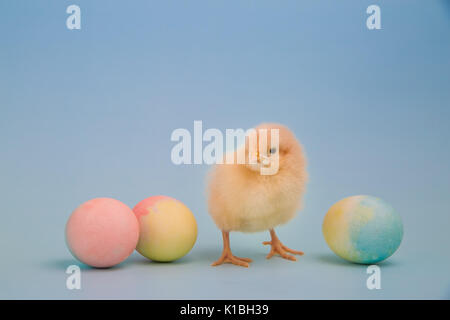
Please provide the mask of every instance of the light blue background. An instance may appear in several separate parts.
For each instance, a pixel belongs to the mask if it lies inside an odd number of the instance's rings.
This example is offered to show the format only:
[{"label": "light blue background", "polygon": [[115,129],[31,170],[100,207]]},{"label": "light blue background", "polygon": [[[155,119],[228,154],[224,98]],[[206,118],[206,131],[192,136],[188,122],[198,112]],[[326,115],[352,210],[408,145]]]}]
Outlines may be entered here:
[{"label": "light blue background", "polygon": [[[74,299],[83,298],[264,298],[268,299],[343,298],[375,299],[384,298],[450,298],[450,231],[450,109],[450,1],[385,1],[208,0],[129,1],[0,1],[0,247],[0,298]],[[247,128],[266,120],[287,124],[302,142],[308,155],[310,178],[303,211],[291,223],[277,229],[284,244],[307,253],[295,263],[276,258],[265,260],[267,233],[230,235],[234,254],[255,259],[249,270],[228,265],[213,268],[208,265],[221,255],[221,236],[207,212],[204,181],[208,166],[175,166],[170,162],[171,132],[178,127],[192,130],[193,120],[202,120],[205,128]],[[64,226],[73,208],[94,197],[115,197],[132,207],[143,198],[162,193],[182,200],[195,213],[199,228],[198,241],[189,255],[172,264],[152,263],[136,254],[120,266],[108,270],[82,269],[82,291],[67,291],[65,267],[76,263],[64,245]],[[357,194],[369,194],[381,197],[394,206],[403,218],[405,234],[400,250],[382,265],[382,290],[366,289],[366,267],[340,261],[327,247],[321,233],[321,223],[328,208],[340,198]],[[82,8],[82,29],[71,31],[66,28],[66,6],[75,3]],[[369,4],[381,5],[382,30],[369,31],[365,24]]]}]

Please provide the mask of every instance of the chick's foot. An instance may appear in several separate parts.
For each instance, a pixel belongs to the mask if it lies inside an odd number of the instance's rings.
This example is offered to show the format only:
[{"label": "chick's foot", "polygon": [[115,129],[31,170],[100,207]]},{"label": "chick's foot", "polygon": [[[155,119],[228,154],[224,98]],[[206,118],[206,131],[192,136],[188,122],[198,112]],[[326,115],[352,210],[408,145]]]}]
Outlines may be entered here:
[{"label": "chick's foot", "polygon": [[222,254],[220,258],[211,265],[213,266],[217,266],[225,263],[229,263],[240,266],[245,267],[249,267],[249,263],[252,262],[252,259],[246,258],[242,258],[234,256],[231,251],[229,241],[229,232],[222,231],[223,237],[223,242],[224,246]]},{"label": "chick's foot", "polygon": [[295,261],[297,260],[295,256],[291,255],[292,254],[302,255],[305,254],[301,251],[291,249],[285,246],[279,239],[275,233],[275,232],[272,228],[270,231],[271,237],[271,241],[264,241],[263,244],[266,245],[271,245],[271,249],[270,253],[265,258],[270,259],[273,255],[277,254],[281,256],[283,258],[288,260]]},{"label": "chick's foot", "polygon": [[221,257],[216,261],[212,264],[212,266],[216,266],[220,265],[224,263],[229,263],[240,266],[245,267],[249,267],[249,263],[253,261],[252,260],[248,258],[242,258],[232,255],[231,251],[227,252],[223,252]]}]

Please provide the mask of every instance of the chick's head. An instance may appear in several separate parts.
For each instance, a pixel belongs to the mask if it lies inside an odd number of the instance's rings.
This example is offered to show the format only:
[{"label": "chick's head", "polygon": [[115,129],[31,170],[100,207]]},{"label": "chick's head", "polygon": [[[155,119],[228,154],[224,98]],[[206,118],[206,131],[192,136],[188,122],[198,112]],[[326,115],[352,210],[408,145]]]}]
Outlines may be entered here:
[{"label": "chick's head", "polygon": [[248,131],[246,138],[245,151],[246,149],[246,167],[252,171],[257,172],[263,175],[272,175],[276,174],[281,170],[285,170],[297,166],[304,167],[304,160],[301,146],[292,132],[286,127],[280,124],[268,123],[264,123]]}]

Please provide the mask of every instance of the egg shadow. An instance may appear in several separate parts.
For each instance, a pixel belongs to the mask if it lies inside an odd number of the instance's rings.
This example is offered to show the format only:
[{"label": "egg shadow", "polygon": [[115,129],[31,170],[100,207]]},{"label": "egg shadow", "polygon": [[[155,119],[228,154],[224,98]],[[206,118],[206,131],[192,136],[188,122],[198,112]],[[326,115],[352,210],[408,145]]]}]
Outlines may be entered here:
[{"label": "egg shadow", "polygon": [[63,270],[65,271],[69,266],[73,265],[77,265],[81,270],[85,270],[90,269],[92,268],[74,259],[54,259],[52,260],[48,260],[41,263],[41,266],[45,267],[47,269],[59,270]]},{"label": "egg shadow", "polygon": [[[360,264],[347,261],[335,255],[330,253],[331,254],[319,254],[313,255],[313,258],[321,263],[330,264],[336,266],[348,267],[355,268],[363,268],[374,264]],[[391,267],[397,265],[397,263],[396,263],[391,260],[385,260],[375,264],[377,265],[384,268],[385,267]]]},{"label": "egg shadow", "polygon": [[152,260],[140,255],[135,255],[131,257],[128,259],[128,263],[135,265],[143,265],[162,266],[167,267],[171,265],[180,265],[192,263],[193,261],[197,261],[198,260],[194,257],[193,259],[191,252],[189,254],[179,259],[172,261],[156,261]]},{"label": "egg shadow", "polygon": [[61,271],[60,270],[66,271],[69,266],[74,265],[78,266],[82,271],[96,272],[97,271],[113,271],[121,269],[129,262],[125,261],[115,266],[110,267],[106,268],[100,268],[92,267],[74,259],[55,259],[53,260],[49,260],[42,263],[41,264],[44,268],[49,269]]}]

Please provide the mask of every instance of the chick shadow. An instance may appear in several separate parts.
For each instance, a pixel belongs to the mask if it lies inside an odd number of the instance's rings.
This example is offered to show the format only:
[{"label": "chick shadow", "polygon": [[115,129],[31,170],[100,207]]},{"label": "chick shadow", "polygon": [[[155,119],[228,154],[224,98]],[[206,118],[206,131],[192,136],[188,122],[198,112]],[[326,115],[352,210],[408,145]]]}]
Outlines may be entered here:
[{"label": "chick shadow", "polygon": [[[204,265],[209,265],[209,266],[220,258],[222,254],[222,248],[212,247],[208,248],[204,248],[200,248],[194,253],[192,253],[192,259],[197,263]],[[252,259],[252,263],[256,263],[257,264],[266,261],[266,257],[267,253],[249,248],[238,247],[233,249],[232,253],[238,257],[243,257]],[[231,264],[224,264],[234,268],[236,267]]]},{"label": "chick shadow", "polygon": [[[331,254],[314,254],[316,255],[312,255],[312,258],[317,261],[325,264],[332,265],[340,267],[355,268],[367,268],[367,267],[372,264],[361,264],[350,262],[336,256],[337,255]],[[383,268],[388,267],[392,267],[398,265],[397,263],[391,260],[385,260],[375,264]]]},{"label": "chick shadow", "polygon": [[[181,258],[174,261],[168,262],[163,262],[155,261],[151,260],[139,255],[130,257],[130,263],[137,265],[143,266],[148,265],[152,265],[152,267],[162,267],[166,268],[172,266],[185,265],[210,266],[211,264],[219,259],[223,251],[219,248],[210,247],[212,248],[200,248],[194,249],[189,253],[185,256]],[[245,250],[235,250],[238,256],[247,257],[251,258],[253,261],[258,260],[258,255]]]}]

